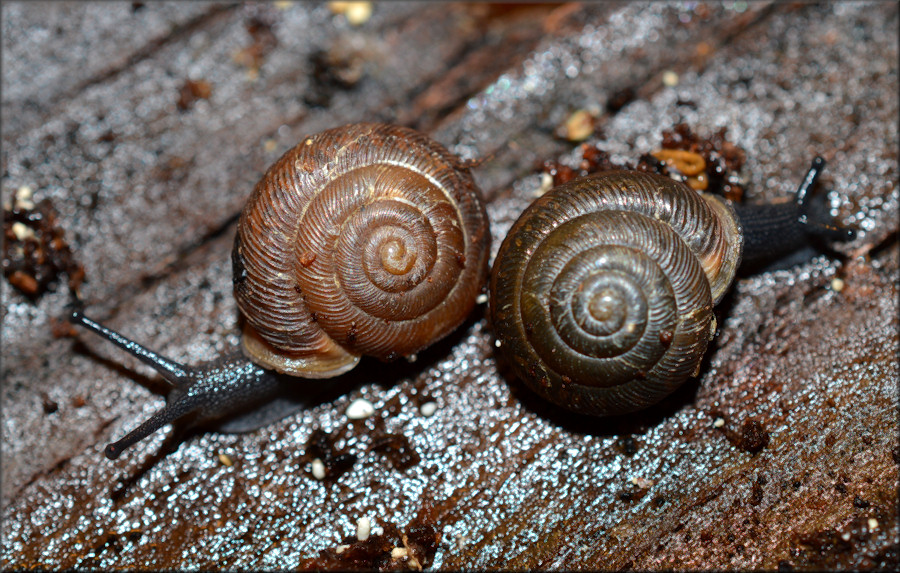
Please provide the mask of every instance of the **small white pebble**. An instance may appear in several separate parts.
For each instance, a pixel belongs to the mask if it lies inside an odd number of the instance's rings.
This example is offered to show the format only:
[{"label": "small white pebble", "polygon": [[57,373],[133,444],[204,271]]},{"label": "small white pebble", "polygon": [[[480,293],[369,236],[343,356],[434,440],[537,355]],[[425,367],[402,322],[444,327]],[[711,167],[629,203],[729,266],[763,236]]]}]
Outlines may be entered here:
[{"label": "small white pebble", "polygon": [[410,354],[405,357],[408,362],[411,363],[415,363],[417,360],[417,354]]},{"label": "small white pebble", "polygon": [[713,425],[716,428],[720,428],[724,426],[725,425],[725,421],[723,418],[719,417],[714,420]]},{"label": "small white pebble", "polygon": [[35,238],[35,235],[32,229],[20,222],[14,222],[12,225],[12,231],[18,240],[23,240],[28,239]]},{"label": "small white pebble", "polygon": [[326,470],[325,466],[323,462],[320,458],[314,458],[311,463],[311,471],[314,478],[320,481],[324,479],[326,475]]},{"label": "small white pebble", "polygon": [[369,537],[371,530],[371,523],[369,517],[362,517],[357,520],[357,529],[356,536],[359,541],[365,541]]},{"label": "small white pebble", "polygon": [[33,190],[29,186],[25,185],[18,188],[16,192],[16,200],[22,200],[27,201],[31,199],[33,194]]},{"label": "small white pebble", "polygon": [[346,13],[347,20],[351,25],[356,26],[360,25],[368,21],[372,14],[372,2],[352,2],[352,5]]},{"label": "small white pebble", "polygon": [[589,110],[580,109],[572,113],[564,123],[557,131],[557,135],[573,142],[578,142],[586,139],[594,133],[596,118]]},{"label": "small white pebble", "polygon": [[849,541],[851,539],[851,535],[850,532],[845,532],[841,534],[841,538],[845,541]]},{"label": "small white pebble", "polygon": [[870,531],[877,529],[879,525],[879,522],[874,518],[869,518],[867,523]]},{"label": "small white pebble", "polygon": [[219,454],[218,455],[218,459],[224,466],[229,467],[233,466],[233,461],[227,454],[221,453]]},{"label": "small white pebble", "polygon": [[436,411],[437,407],[437,403],[433,401],[429,401],[424,403],[420,406],[420,412],[423,416],[427,417],[431,417]]},{"label": "small white pebble", "polygon": [[381,535],[384,533],[383,528],[380,526],[376,525],[371,528],[371,534],[376,536]]},{"label": "small white pebble", "polygon": [[654,481],[640,477],[633,477],[631,480],[632,483],[642,489],[648,489],[654,485]]},{"label": "small white pebble", "polygon": [[500,348],[502,345],[502,341],[498,339],[494,341],[494,345],[496,348]]},{"label": "small white pebble", "polygon": [[353,420],[369,418],[374,413],[375,409],[373,404],[367,400],[363,399],[356,399],[346,409],[345,413],[348,418]]},{"label": "small white pebble", "polygon": [[408,550],[403,547],[394,547],[391,551],[391,559],[397,559],[404,558],[408,556]]},{"label": "small white pebble", "polygon": [[340,554],[350,547],[350,545],[344,544],[337,546],[336,550],[334,551],[338,554]]},{"label": "small white pebble", "polygon": [[357,26],[368,21],[372,14],[372,3],[364,1],[334,1],[329,3],[330,10],[335,14],[344,14],[349,24]]},{"label": "small white pebble", "polygon": [[31,210],[35,208],[35,204],[31,200],[27,199],[23,199],[17,196],[15,203],[16,208],[23,210]]},{"label": "small white pebble", "polygon": [[534,194],[539,197],[543,195],[553,187],[553,178],[551,174],[544,172],[541,176],[541,184],[539,188]]},{"label": "small white pebble", "polygon": [[832,279],[831,284],[831,289],[836,292],[841,292],[845,286],[845,282],[841,279],[836,277]]},{"label": "small white pebble", "polygon": [[483,304],[487,302],[488,302],[488,295],[483,293],[477,296],[475,300],[476,304]]},{"label": "small white pebble", "polygon": [[669,70],[663,73],[662,77],[662,81],[665,86],[669,87],[673,87],[678,85],[679,81],[679,77],[677,73],[673,71]]}]

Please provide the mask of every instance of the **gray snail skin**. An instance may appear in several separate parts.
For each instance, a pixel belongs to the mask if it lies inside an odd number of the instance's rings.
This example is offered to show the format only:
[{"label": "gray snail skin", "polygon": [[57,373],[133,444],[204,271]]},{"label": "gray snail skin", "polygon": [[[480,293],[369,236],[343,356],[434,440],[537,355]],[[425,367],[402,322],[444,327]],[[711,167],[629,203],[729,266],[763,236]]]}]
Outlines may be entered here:
[{"label": "gray snail skin", "polygon": [[455,330],[470,313],[487,279],[490,233],[484,204],[468,168],[468,164],[425,135],[405,127],[366,123],[343,126],[307,138],[275,162],[256,186],[241,214],[232,254],[234,294],[244,320],[241,349],[192,368],[169,360],[87,318],[80,310],[72,311],[70,320],[97,333],[157,370],[173,387],[165,408],[105,450],[107,458],[115,459],[127,448],[169,423],[188,418],[196,425],[219,419],[273,391],[284,376],[327,379],[349,372],[364,355],[387,361],[417,353]]},{"label": "gray snail skin", "polygon": [[490,315],[500,351],[518,378],[543,398],[575,412],[600,416],[632,412],[656,404],[697,373],[709,342],[715,334],[714,306],[725,296],[739,267],[785,255],[818,238],[847,241],[855,236],[852,230],[813,220],[806,196],[826,163],[817,156],[791,202],[761,205],[740,205],[690,189],[686,184],[658,174],[630,171],[617,171],[572,180],[548,191],[523,212],[501,245],[492,270],[490,285]]}]

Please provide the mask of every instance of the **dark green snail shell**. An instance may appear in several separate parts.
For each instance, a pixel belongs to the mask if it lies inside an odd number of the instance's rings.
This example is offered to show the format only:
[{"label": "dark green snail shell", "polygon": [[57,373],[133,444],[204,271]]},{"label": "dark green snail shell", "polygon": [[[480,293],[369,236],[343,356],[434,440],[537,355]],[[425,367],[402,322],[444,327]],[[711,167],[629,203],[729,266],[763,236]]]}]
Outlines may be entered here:
[{"label": "dark green snail shell", "polygon": [[517,375],[542,397],[577,412],[599,415],[624,413],[644,408],[661,400],[697,371],[714,328],[712,308],[725,294],[741,256],[741,230],[729,206],[716,198],[699,194],[685,185],[659,175],[624,171],[575,180],[551,190],[529,207],[515,223],[500,248],[491,277],[491,318],[500,349]]}]

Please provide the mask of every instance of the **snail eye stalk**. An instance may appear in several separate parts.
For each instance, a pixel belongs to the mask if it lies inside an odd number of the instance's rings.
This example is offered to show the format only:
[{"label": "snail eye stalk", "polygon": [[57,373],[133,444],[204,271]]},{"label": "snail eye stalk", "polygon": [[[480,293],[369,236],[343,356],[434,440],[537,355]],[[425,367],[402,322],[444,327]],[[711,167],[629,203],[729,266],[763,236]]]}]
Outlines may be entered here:
[{"label": "snail eye stalk", "polygon": [[155,369],[168,382],[173,386],[183,384],[189,379],[190,375],[183,365],[158,354],[87,317],[80,310],[73,310],[68,318],[70,322],[88,329],[121,348],[147,365]]},{"label": "snail eye stalk", "polygon": [[795,193],[795,203],[800,211],[798,222],[806,226],[806,232],[826,239],[838,241],[850,241],[856,238],[856,230],[850,227],[840,227],[829,222],[817,221],[812,221],[808,215],[806,200],[809,192],[815,184],[825,167],[826,161],[822,156],[816,156],[801,183]]},{"label": "snail eye stalk", "polygon": [[795,202],[798,206],[802,207],[810,190],[815,184],[824,169],[827,160],[820,156],[816,156],[813,160],[810,168],[795,193]]},{"label": "snail eye stalk", "polygon": [[190,416],[200,423],[220,418],[257,400],[263,400],[274,392],[278,384],[276,375],[250,362],[238,354],[228,356],[194,367],[188,367],[160,355],[85,316],[82,312],[76,310],[70,314],[69,319],[72,323],[85,327],[118,346],[154,369],[172,386],[167,405],[121,439],[106,446],[104,455],[111,460],[117,459],[124,450],[154,433],[165,425]]}]

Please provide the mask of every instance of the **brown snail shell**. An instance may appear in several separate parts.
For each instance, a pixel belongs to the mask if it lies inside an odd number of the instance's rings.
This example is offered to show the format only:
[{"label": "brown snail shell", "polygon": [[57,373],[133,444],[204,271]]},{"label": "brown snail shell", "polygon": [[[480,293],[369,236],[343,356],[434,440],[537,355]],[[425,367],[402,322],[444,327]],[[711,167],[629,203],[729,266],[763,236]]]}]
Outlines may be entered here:
[{"label": "brown snail shell", "polygon": [[364,354],[387,360],[416,353],[456,328],[470,312],[486,279],[489,233],[486,213],[475,183],[462,161],[433,140],[409,128],[378,124],[355,124],[319,133],[304,140],[275,163],[256,186],[241,215],[233,253],[235,298],[246,320],[242,338],[244,350],[255,363],[284,373],[307,378],[329,378],[352,369]]},{"label": "brown snail shell", "polygon": [[715,197],[700,194],[681,183],[656,174],[620,171],[571,181],[549,191],[526,210],[510,230],[498,253],[491,279],[491,318],[501,349],[518,377],[544,398],[578,412],[603,415],[635,411],[661,400],[697,370],[715,328],[712,307],[725,295],[741,259],[742,229],[730,206]]}]

